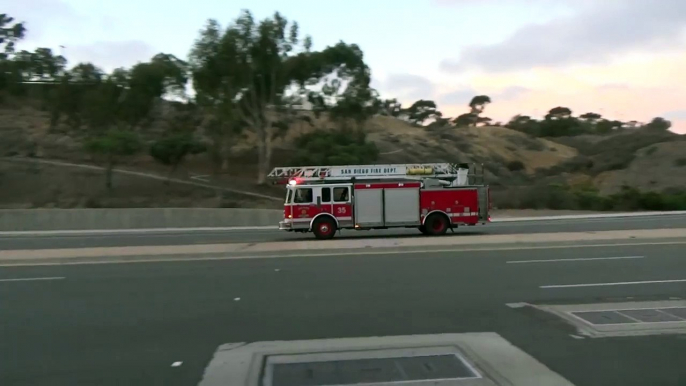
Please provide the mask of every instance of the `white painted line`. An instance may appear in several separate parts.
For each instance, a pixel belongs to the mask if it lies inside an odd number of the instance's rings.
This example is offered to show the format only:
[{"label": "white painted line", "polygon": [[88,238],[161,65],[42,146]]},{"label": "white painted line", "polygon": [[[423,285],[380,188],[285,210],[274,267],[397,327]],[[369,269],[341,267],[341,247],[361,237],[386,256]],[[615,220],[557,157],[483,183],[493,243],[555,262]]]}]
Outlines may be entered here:
[{"label": "white painted line", "polygon": [[661,280],[645,281],[623,282],[601,283],[576,284],[560,285],[545,285],[538,287],[543,289],[564,288],[590,287],[609,286],[634,285],[648,284],[652,284],[673,283],[686,282],[686,279],[675,279],[673,280]]},{"label": "white painted line", "polygon": [[686,211],[655,211],[651,212],[630,212],[622,213],[600,214],[565,215],[551,216],[514,217],[512,218],[492,218],[490,222],[505,222],[528,221],[556,220],[573,219],[615,218],[632,217],[658,216],[673,215],[686,215]]},{"label": "white painted line", "polygon": [[61,280],[66,278],[64,277],[43,277],[39,278],[25,278],[5,279],[0,279],[0,282],[9,282],[26,281],[30,281],[51,280]]},{"label": "white painted line", "polygon": [[589,258],[580,258],[558,259],[536,260],[525,260],[507,261],[506,264],[513,264],[536,263],[559,262],[582,261],[612,260],[631,259],[641,259],[645,256],[623,256],[621,257],[611,257]]},{"label": "white painted line", "polygon": [[181,361],[176,361],[178,362],[173,362],[171,366],[172,367],[177,367],[181,366],[183,362]]},{"label": "white painted line", "polygon": [[[686,241],[667,241],[663,242],[606,243],[602,244],[570,245],[526,246],[485,248],[459,248],[441,249],[420,251],[416,250],[399,250],[393,249],[389,250],[371,251],[361,250],[354,252],[287,254],[253,255],[238,255],[220,256],[168,258],[138,258],[126,260],[95,260],[83,261],[23,262],[2,263],[0,258],[0,267],[41,266],[67,266],[107,264],[163,263],[186,262],[221,261],[251,259],[301,258],[306,257],[335,257],[381,255],[415,255],[421,258],[425,255],[452,252],[484,252],[503,251],[584,248],[612,247],[633,246],[678,245],[686,245]],[[467,257],[474,257],[468,253]]]},{"label": "white painted line", "polygon": [[194,175],[190,177],[192,179],[199,180],[203,182],[209,182],[209,179],[206,177],[209,177],[209,175]]},{"label": "white painted line", "polygon": [[523,302],[518,302],[516,303],[506,303],[506,307],[507,306],[511,308],[521,308],[526,307],[530,304]]}]

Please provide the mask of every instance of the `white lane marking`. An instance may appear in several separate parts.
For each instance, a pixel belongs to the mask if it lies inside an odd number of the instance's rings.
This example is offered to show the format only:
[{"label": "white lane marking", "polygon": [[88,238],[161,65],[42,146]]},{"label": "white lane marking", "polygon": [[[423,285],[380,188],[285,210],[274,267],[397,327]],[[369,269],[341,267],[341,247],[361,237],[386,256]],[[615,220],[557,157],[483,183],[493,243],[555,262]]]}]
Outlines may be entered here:
[{"label": "white lane marking", "polygon": [[481,252],[527,250],[560,249],[635,246],[678,245],[685,245],[686,241],[666,241],[664,242],[645,242],[606,244],[568,245],[511,247],[483,248],[466,248],[462,249],[456,248],[432,250],[412,250],[368,251],[328,253],[294,254],[252,255],[217,256],[172,258],[153,259],[149,258],[125,260],[95,260],[75,262],[71,261],[41,262],[26,262],[4,263],[0,260],[0,267],[47,266],[74,265],[115,264],[152,263],[217,261],[231,260],[254,259],[294,258],[303,257],[335,257],[381,255],[394,255],[416,254],[418,259],[428,254],[455,252]]},{"label": "white lane marking", "polygon": [[544,285],[539,287],[543,289],[562,288],[590,287],[607,286],[635,285],[648,284],[676,283],[682,282],[686,282],[686,279],[675,279],[673,280],[659,280],[645,281],[623,282],[599,283],[576,284],[558,285]]},{"label": "white lane marking", "polygon": [[26,281],[30,281],[51,280],[61,280],[66,278],[64,277],[41,277],[37,278],[24,278],[4,279],[0,279],[0,282],[7,282]]},{"label": "white lane marking", "polygon": [[240,297],[236,297],[235,299],[234,297],[234,301],[239,301],[242,299]]},{"label": "white lane marking", "polygon": [[634,259],[641,259],[645,256],[622,256],[620,257],[611,257],[589,258],[580,258],[558,259],[532,260],[520,260],[508,261],[505,263],[510,264],[537,263],[558,262],[583,261],[609,260]]},{"label": "white lane marking", "polygon": [[530,304],[523,302],[518,302],[516,303],[506,303],[506,307],[507,306],[511,308],[521,308],[526,307]]},{"label": "white lane marking", "polygon": [[171,365],[171,367],[177,367],[181,366],[183,362],[181,361],[176,361],[178,362],[173,362]]},{"label": "white lane marking", "polygon": [[635,217],[655,216],[674,215],[682,215],[686,214],[686,211],[654,211],[652,212],[634,212],[606,214],[594,214],[572,215],[542,216],[503,218],[498,219],[492,217],[491,222],[502,222],[525,221],[555,220],[576,219],[599,219],[612,218]]}]

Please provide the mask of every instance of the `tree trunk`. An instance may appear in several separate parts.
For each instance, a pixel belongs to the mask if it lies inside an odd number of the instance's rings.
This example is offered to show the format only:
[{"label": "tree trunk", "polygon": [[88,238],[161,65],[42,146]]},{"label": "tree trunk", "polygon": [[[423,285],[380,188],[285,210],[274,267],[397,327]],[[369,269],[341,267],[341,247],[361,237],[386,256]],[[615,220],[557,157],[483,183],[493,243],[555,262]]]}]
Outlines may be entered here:
[{"label": "tree trunk", "polygon": [[270,169],[272,153],[272,142],[271,133],[266,125],[258,130],[257,129],[258,141],[257,146],[258,154],[257,183],[261,185],[265,184],[267,175],[269,173]]},{"label": "tree trunk", "polygon": [[228,173],[230,164],[229,159],[231,152],[231,137],[228,133],[224,133],[221,139],[220,151],[221,163],[221,171],[224,173]]},{"label": "tree trunk", "polygon": [[174,174],[178,167],[178,164],[176,164],[171,167],[169,172],[167,176],[167,178],[164,182],[165,185],[170,185],[171,180]]},{"label": "tree trunk", "polygon": [[266,170],[267,160],[267,154],[265,141],[259,138],[257,146],[258,155],[257,170],[257,184],[261,185],[266,183],[266,175],[268,171]]},{"label": "tree trunk", "polygon": [[113,185],[113,174],[114,162],[111,161],[107,163],[107,164],[105,172],[106,182],[106,187],[108,190],[112,189]]}]

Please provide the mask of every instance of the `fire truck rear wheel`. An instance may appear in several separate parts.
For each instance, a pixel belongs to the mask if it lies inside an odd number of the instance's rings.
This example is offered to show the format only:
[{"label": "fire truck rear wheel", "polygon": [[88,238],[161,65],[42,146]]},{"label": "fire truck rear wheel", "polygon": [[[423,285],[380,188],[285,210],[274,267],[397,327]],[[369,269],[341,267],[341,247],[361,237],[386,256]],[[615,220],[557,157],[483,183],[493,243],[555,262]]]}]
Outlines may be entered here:
[{"label": "fire truck rear wheel", "polygon": [[313,225],[312,230],[314,234],[317,239],[330,239],[334,237],[336,230],[336,224],[331,218],[327,217],[323,217],[316,220]]},{"label": "fire truck rear wheel", "polygon": [[434,213],[427,218],[424,225],[428,234],[433,235],[441,235],[445,234],[450,226],[449,220],[444,214],[438,213]]}]

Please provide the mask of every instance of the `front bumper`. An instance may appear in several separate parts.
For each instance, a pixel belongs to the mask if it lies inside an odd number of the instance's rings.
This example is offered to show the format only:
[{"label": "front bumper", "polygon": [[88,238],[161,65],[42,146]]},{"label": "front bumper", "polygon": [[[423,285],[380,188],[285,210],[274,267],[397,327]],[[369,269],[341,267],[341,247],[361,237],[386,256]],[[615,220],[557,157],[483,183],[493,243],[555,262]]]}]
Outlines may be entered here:
[{"label": "front bumper", "polygon": [[293,231],[292,225],[292,223],[290,222],[281,221],[280,223],[279,221],[279,230]]}]

